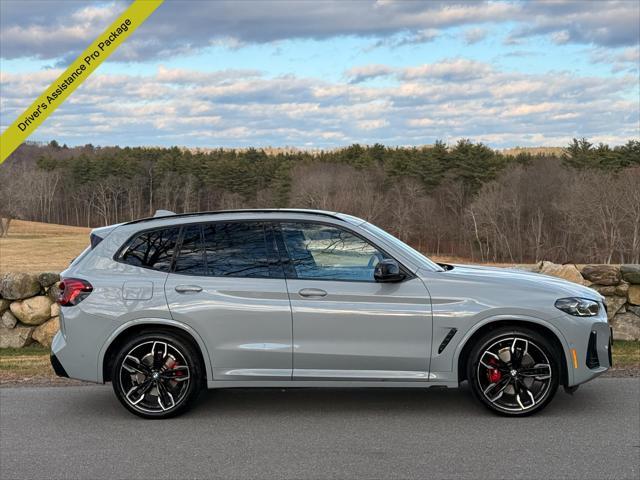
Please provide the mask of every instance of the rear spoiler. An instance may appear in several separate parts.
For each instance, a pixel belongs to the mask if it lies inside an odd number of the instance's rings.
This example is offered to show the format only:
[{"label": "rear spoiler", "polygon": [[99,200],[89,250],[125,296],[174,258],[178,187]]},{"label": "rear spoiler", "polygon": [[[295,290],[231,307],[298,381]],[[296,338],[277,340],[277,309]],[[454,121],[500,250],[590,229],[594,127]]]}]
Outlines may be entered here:
[{"label": "rear spoiler", "polygon": [[118,223],[120,224],[115,224],[103,227],[96,228],[91,231],[90,236],[91,249],[95,248],[95,247],[115,229],[124,223]]}]

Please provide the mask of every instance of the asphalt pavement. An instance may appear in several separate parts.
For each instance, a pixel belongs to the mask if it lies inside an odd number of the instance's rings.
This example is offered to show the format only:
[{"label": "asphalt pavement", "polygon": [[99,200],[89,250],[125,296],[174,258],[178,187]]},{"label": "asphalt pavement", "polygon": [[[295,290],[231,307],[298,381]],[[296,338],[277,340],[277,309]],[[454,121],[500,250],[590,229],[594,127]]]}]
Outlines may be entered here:
[{"label": "asphalt pavement", "polygon": [[116,478],[278,478],[479,478],[574,479],[640,478],[640,378],[601,378],[582,386],[572,397],[560,390],[551,405],[537,416],[515,419],[496,417],[474,401],[468,390],[306,389],[238,390],[208,391],[201,395],[195,409],[179,418],[161,421],[146,421],[129,414],[116,400],[110,386],[0,388],[0,475],[1,479]]}]

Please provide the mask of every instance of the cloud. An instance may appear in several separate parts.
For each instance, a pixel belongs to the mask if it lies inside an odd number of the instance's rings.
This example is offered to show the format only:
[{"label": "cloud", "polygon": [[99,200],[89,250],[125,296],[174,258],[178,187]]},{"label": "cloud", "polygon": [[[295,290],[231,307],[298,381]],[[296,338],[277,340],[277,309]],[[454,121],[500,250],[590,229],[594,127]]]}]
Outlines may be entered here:
[{"label": "cloud", "polygon": [[350,79],[350,83],[358,83],[379,77],[388,76],[394,73],[397,70],[387,65],[374,64],[354,67],[346,71],[345,75]]},{"label": "cloud", "polygon": [[539,35],[551,35],[553,41],[560,44],[569,43],[589,44],[607,47],[634,46],[640,41],[640,2],[623,0],[617,1],[580,2],[570,1],[544,2],[525,2],[522,7],[522,13],[529,16],[529,22],[524,22],[514,31],[512,38],[516,39]]},{"label": "cloud", "polygon": [[610,64],[613,73],[623,72],[636,73],[637,76],[640,66],[640,46],[636,46],[616,50],[618,51],[612,51],[609,49],[598,48],[591,51],[590,58],[593,63],[597,63]]},{"label": "cloud", "polygon": [[477,43],[485,39],[488,34],[487,30],[483,28],[473,28],[466,30],[464,35],[466,43],[470,45]]},{"label": "cloud", "polygon": [[[470,27],[466,33],[466,42],[471,43],[481,40],[484,26],[516,25],[508,41],[512,43],[534,35],[550,35],[555,41],[589,44],[600,46],[632,46],[638,43],[639,3],[634,1],[600,2],[450,2],[442,1],[416,2],[335,0],[294,2],[286,0],[264,1],[258,0],[205,2],[192,0],[167,0],[113,56],[115,61],[147,61],[190,53],[209,46],[222,44],[234,49],[244,45],[291,39],[325,39],[343,36],[355,36],[375,39],[378,46],[398,47],[432,41],[444,30],[455,27]],[[79,1],[70,2],[34,1],[25,2],[0,1],[0,57],[8,59],[26,57],[68,60],[76,55],[108,25],[129,3],[121,0],[106,2]]]},{"label": "cloud", "polygon": [[[531,74],[505,71],[460,57],[417,67],[361,66],[351,72],[352,77],[379,74],[390,74],[391,81],[378,84],[352,83],[297,76],[267,76],[252,70],[224,70],[203,72],[161,67],[153,74],[140,75],[95,73],[34,133],[33,140],[54,138],[67,144],[176,145],[209,147],[256,146],[293,146],[327,148],[358,142],[397,145],[429,144],[440,138],[450,142],[467,137],[499,147],[519,145],[565,145],[572,137],[607,138],[609,143],[621,143],[640,135],[638,128],[637,76],[631,74],[608,78],[558,72]],[[24,108],[61,70],[47,70],[34,73],[0,73],[2,128],[19,115]]]}]

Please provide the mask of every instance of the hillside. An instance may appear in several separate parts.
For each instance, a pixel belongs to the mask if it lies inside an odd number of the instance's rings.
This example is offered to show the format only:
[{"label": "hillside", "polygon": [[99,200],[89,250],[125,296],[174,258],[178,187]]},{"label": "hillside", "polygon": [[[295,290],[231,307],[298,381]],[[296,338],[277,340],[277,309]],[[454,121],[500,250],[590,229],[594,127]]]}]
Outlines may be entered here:
[{"label": "hillside", "polygon": [[89,242],[89,228],[15,220],[10,225],[8,236],[0,239],[0,272],[16,271],[31,272],[53,271],[58,272],[65,269],[73,259],[86,248]]}]

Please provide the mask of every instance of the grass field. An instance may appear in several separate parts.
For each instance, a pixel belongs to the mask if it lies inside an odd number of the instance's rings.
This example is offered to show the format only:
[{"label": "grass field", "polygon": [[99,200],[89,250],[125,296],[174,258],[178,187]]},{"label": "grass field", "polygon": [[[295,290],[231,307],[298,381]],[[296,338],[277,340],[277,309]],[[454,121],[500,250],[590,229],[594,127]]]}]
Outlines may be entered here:
[{"label": "grass field", "polygon": [[[57,383],[68,383],[73,381],[57,378],[49,363],[49,349],[38,345],[34,345],[20,349],[0,349],[0,385],[4,384]],[[640,371],[640,342],[622,341],[615,341],[613,351],[614,370],[628,370],[636,372]]]},{"label": "grass field", "polygon": [[8,235],[0,239],[0,272],[18,271],[35,273],[46,271],[60,272],[66,268],[72,260],[84,250],[89,242],[89,228],[67,226],[17,220],[13,220],[10,225]]}]

